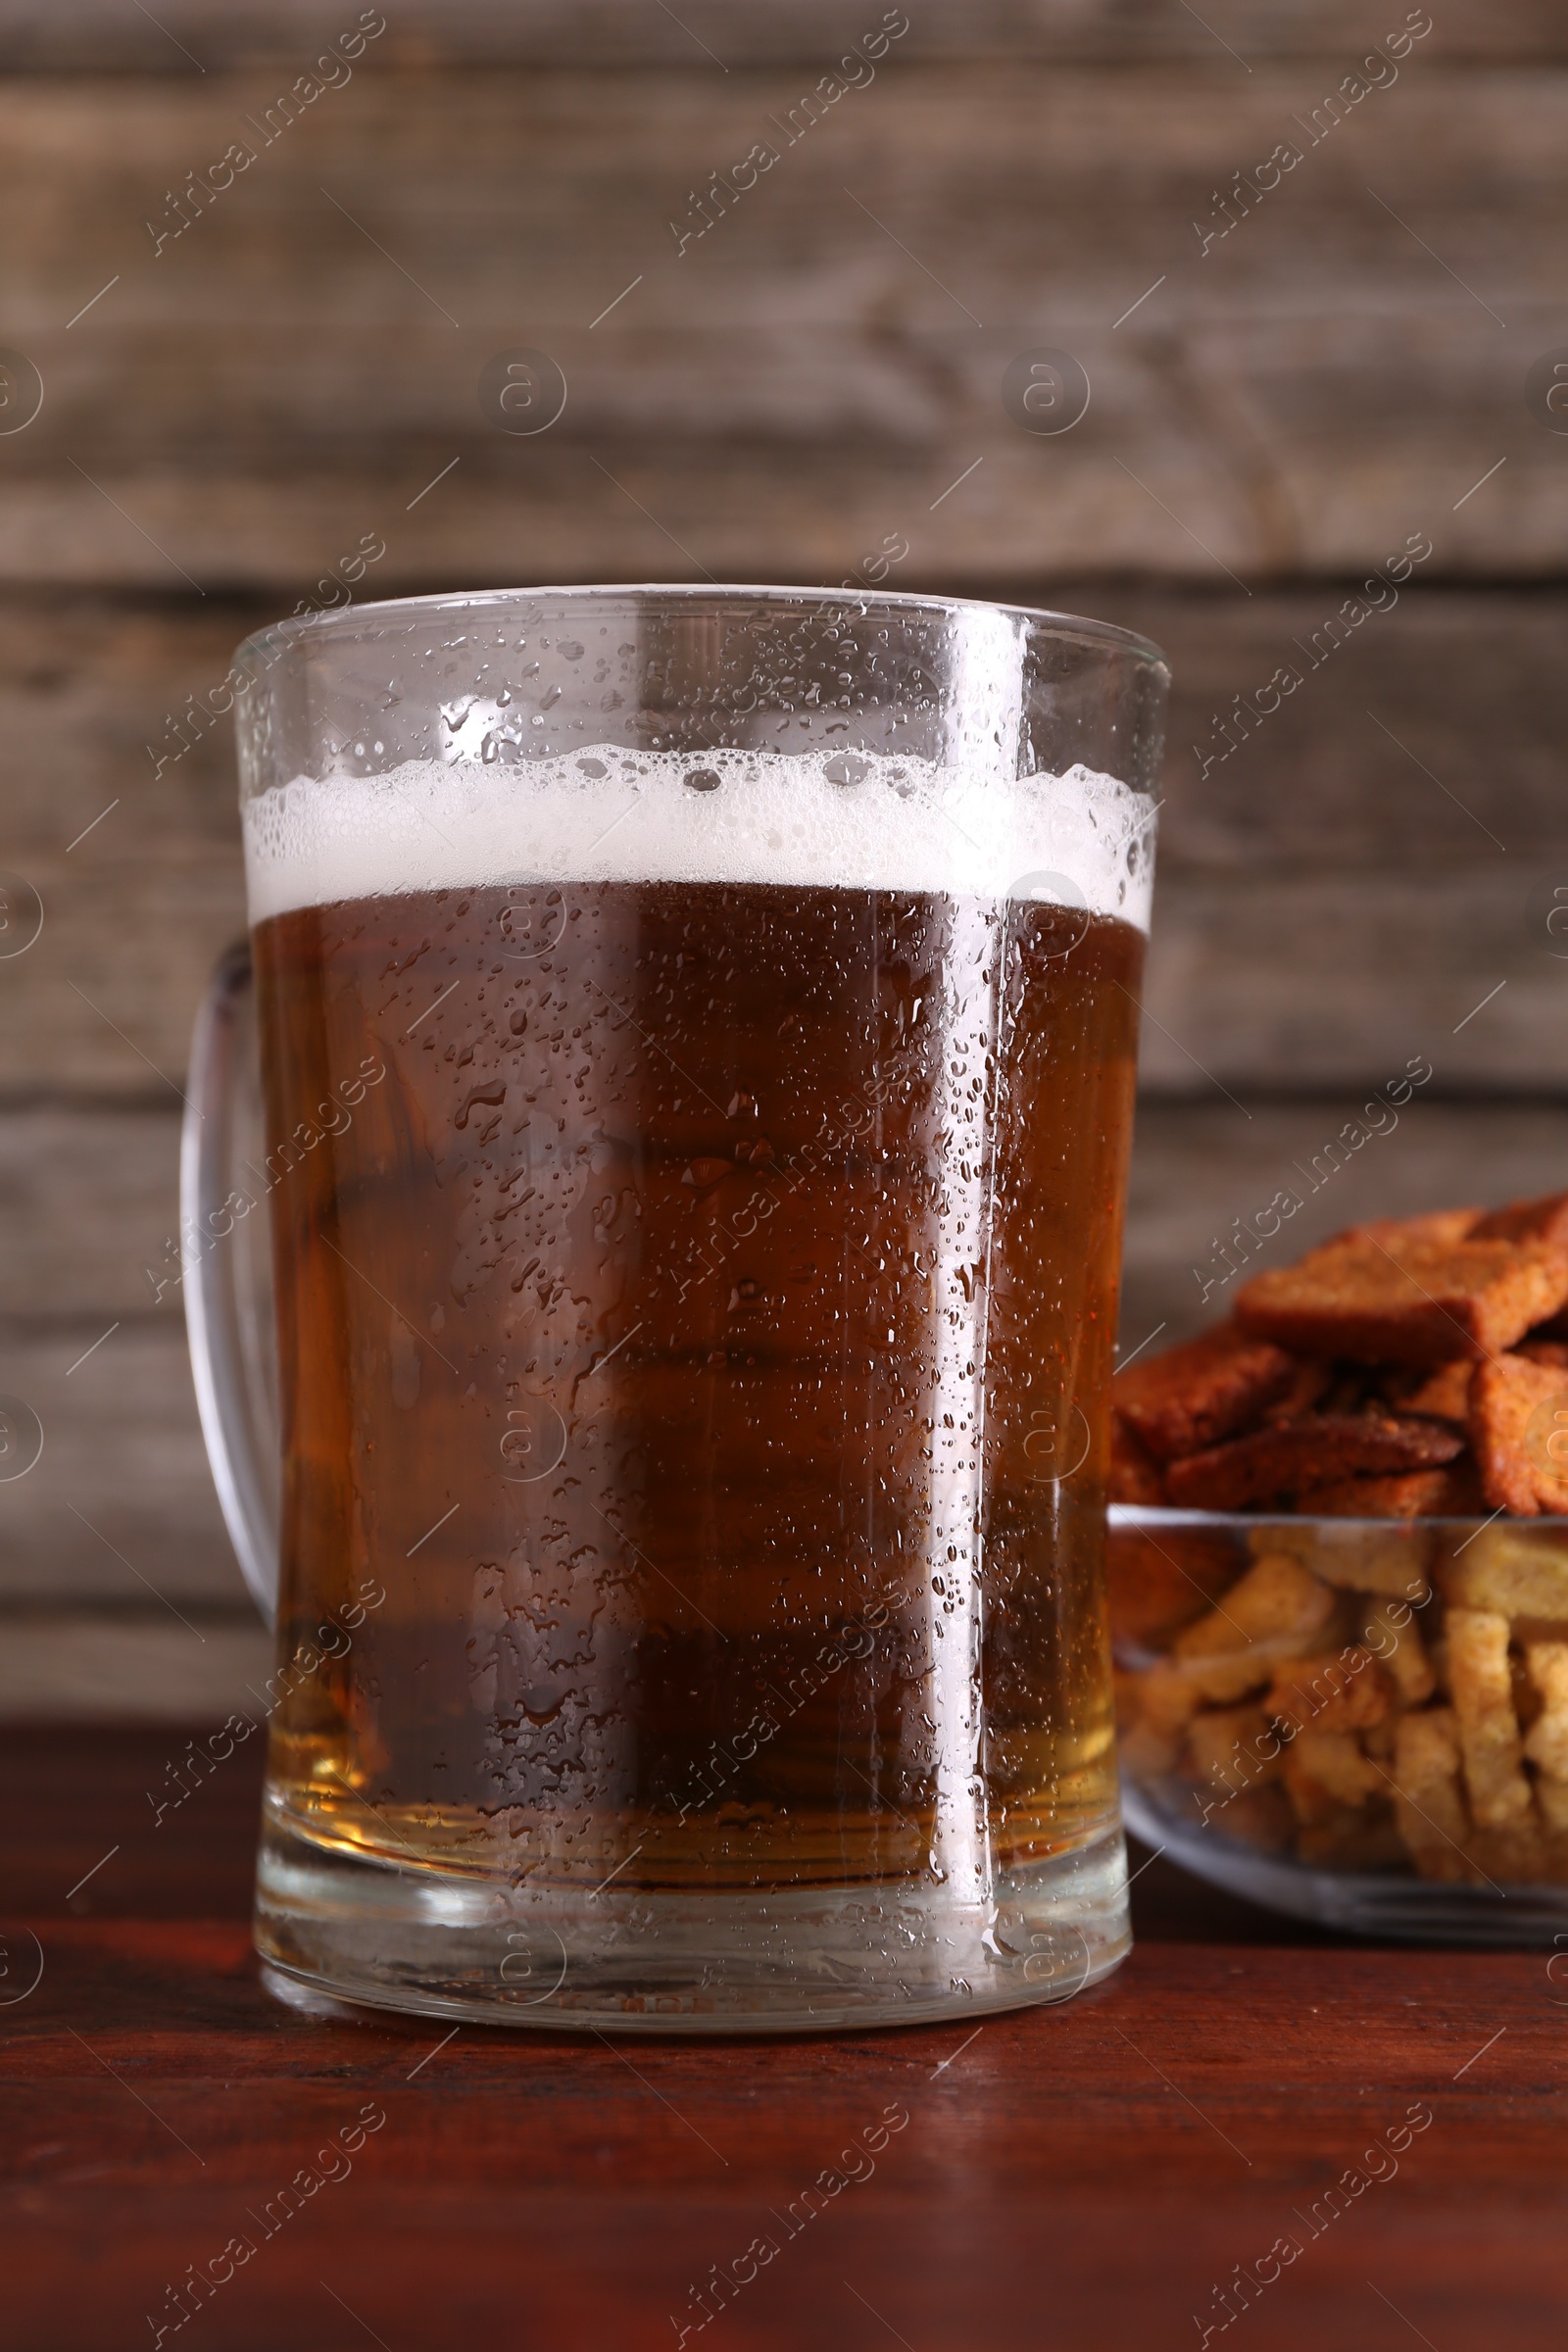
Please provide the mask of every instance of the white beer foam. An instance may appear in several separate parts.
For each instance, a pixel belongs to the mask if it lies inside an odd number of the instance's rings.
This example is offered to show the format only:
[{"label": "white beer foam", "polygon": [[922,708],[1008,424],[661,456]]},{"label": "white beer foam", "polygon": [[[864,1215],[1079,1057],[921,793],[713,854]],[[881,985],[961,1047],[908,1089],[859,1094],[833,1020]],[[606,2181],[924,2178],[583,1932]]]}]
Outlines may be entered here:
[{"label": "white beer foam", "polygon": [[747,883],[1036,899],[1117,917],[1147,931],[1153,871],[1150,802],[1112,777],[1076,765],[1063,774],[1008,779],[884,754],[788,755],[738,749],[680,755],[599,747],[517,764],[410,762],[377,776],[302,777],[253,798],[243,811],[251,922],[298,907],[416,892],[541,883],[647,881]]}]

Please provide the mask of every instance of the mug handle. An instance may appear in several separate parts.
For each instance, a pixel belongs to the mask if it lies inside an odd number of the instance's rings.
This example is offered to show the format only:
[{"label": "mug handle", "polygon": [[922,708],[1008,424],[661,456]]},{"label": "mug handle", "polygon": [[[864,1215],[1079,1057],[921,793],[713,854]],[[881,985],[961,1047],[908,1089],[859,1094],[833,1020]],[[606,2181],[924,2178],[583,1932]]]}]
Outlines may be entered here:
[{"label": "mug handle", "polygon": [[195,1022],[180,1154],[180,1238],[186,1324],[195,1391],[208,1456],[229,1537],[247,1584],[268,1625],[275,1624],[278,1603],[281,1443],[267,1181],[257,1170],[265,1165],[266,1140],[250,946],[242,939],[220,956]]}]

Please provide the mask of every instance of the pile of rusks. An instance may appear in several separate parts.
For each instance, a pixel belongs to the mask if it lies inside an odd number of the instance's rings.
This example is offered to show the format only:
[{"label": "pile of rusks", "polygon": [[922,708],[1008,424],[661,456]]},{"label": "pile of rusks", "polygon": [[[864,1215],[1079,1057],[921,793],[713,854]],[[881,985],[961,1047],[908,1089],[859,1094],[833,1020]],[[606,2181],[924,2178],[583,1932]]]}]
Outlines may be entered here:
[{"label": "pile of rusks", "polygon": [[1113,1500],[1246,1516],[1228,1528],[1167,1522],[1117,1530],[1111,1542],[1112,1617],[1118,1651],[1125,1768],[1178,1817],[1330,1870],[1414,1868],[1427,1878],[1496,1885],[1568,1880],[1568,1526],[1516,1524],[1568,1514],[1568,1193],[1489,1212],[1474,1208],[1351,1228],[1292,1267],[1261,1273],[1243,1288],[1227,1324],[1120,1374],[1114,1386]]}]

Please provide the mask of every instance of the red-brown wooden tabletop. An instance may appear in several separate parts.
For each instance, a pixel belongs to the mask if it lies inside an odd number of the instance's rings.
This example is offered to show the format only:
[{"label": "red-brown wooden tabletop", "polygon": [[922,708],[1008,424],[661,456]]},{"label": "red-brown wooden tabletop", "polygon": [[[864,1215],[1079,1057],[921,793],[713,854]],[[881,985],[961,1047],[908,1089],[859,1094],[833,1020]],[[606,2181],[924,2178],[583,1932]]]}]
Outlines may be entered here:
[{"label": "red-brown wooden tabletop", "polygon": [[833,2345],[849,2352],[1098,2352],[1246,2339],[1272,2352],[1427,2345],[1435,2352],[1557,2352],[1568,2309],[1568,2105],[1563,2088],[1568,1988],[1544,1952],[1483,1953],[1352,1945],[1267,1918],[1151,1863],[1136,1885],[1138,1949],[1109,1984],[1077,2001],[955,2029],[700,2043],[443,2028],[422,2019],[318,2019],[277,2004],[260,1984],[247,1927],[258,1771],[244,1748],[156,1827],[146,1796],[186,1743],[172,1730],[47,1727],[0,1733],[4,1799],[0,2048],[6,2105],[0,2338],[10,2352],[165,2343],[233,2352],[415,2352],[415,2347],[608,2348]]}]

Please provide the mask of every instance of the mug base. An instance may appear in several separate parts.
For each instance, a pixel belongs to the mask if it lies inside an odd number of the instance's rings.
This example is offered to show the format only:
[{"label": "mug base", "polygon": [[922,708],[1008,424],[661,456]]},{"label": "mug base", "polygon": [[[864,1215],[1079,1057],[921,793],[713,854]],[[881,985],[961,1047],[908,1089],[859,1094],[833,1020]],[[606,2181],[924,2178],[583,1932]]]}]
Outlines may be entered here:
[{"label": "mug base", "polygon": [[521,1889],[315,1845],[272,1818],[265,1827],[258,1868],[256,1940],[271,1989],[294,2006],[344,2003],[492,2025],[647,2034],[801,2033],[929,2023],[1065,2000],[1106,1976],[1130,1950],[1125,1849],[1119,1823],[1049,1861],[998,1877],[979,1899],[957,1896],[942,1884],[891,1883],[778,1890]]}]

